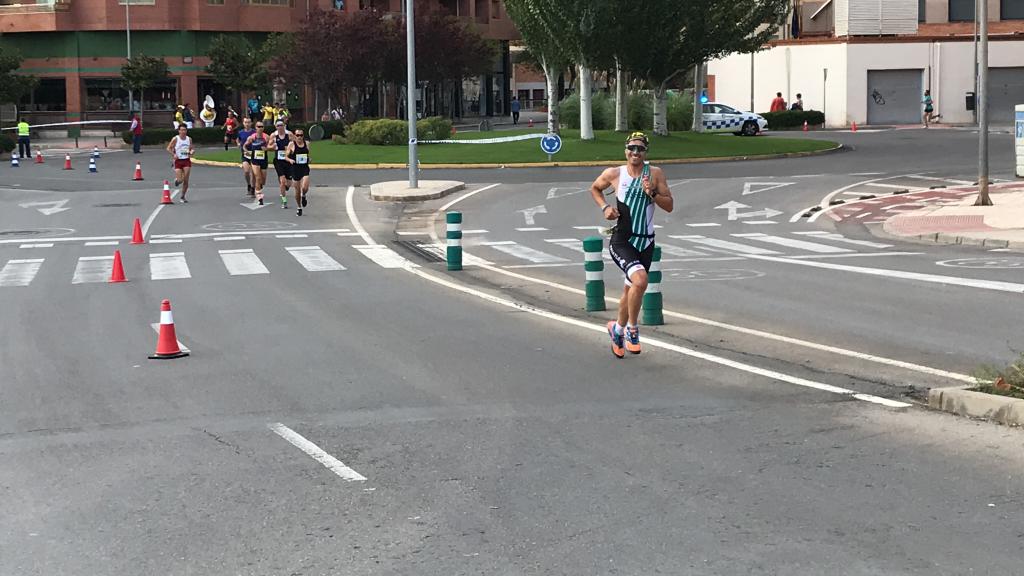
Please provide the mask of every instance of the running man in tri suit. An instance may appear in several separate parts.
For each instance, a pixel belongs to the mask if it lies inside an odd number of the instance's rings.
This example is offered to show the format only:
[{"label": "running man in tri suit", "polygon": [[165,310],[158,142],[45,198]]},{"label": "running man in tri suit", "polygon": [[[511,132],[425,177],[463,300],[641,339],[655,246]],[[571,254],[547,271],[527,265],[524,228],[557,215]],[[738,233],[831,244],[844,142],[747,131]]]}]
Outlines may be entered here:
[{"label": "running man in tri suit", "polygon": [[236,115],[232,110],[229,110],[223,127],[225,132],[224,139],[224,150],[228,151],[229,144],[233,144],[237,143],[238,137],[238,123]]},{"label": "running man in tri suit", "polygon": [[[665,176],[661,168],[651,167],[646,160],[649,143],[645,133],[633,132],[626,141],[626,165],[605,169],[590,187],[592,197],[606,219],[616,221],[609,244],[609,255],[625,275],[625,286],[619,305],[617,320],[608,322],[607,328],[611,341],[611,350],[616,357],[623,358],[626,350],[638,355],[641,350],[637,323],[643,296],[648,284],[648,274],[654,253],[654,229],[653,220],[655,205],[668,213],[673,211],[674,201]],[[610,187],[615,191],[615,204],[605,202],[604,191]]]},{"label": "running man in tri suit", "polygon": [[303,129],[297,129],[293,134],[294,140],[287,146],[286,159],[291,166],[291,176],[295,189],[295,198],[297,206],[297,215],[302,216],[303,208],[307,206],[307,197],[310,181],[310,170],[309,147],[304,138],[304,133]]},{"label": "running man in tri suit", "polygon": [[238,140],[241,153],[241,165],[247,188],[247,197],[255,197],[255,191],[253,179],[251,162],[252,158],[252,153],[244,147],[248,139],[254,132],[252,120],[245,116],[242,121],[243,125],[242,129],[238,133]]},{"label": "running man in tri suit", "polygon": [[187,135],[187,126],[181,123],[178,127],[178,134],[171,139],[166,149],[172,155],[175,174],[175,187],[180,185],[181,194],[180,203],[187,203],[186,195],[189,187],[189,180],[191,169],[191,158],[194,153],[194,147],[191,137]]},{"label": "running man in tri suit", "polygon": [[292,134],[287,130],[284,122],[279,119],[276,123],[276,131],[271,135],[270,148],[271,152],[274,156],[274,160],[273,164],[279,181],[280,201],[282,209],[287,209],[287,196],[288,190],[291,185],[292,178],[290,169],[291,165],[287,160],[287,149],[292,140]]},{"label": "running man in tri suit", "polygon": [[257,201],[259,205],[263,205],[264,201],[263,188],[266,181],[266,173],[268,165],[267,156],[269,143],[267,135],[263,132],[264,124],[261,120],[256,123],[256,131],[248,137],[243,146],[243,150],[251,152],[252,157],[250,162],[252,173],[252,183]]}]

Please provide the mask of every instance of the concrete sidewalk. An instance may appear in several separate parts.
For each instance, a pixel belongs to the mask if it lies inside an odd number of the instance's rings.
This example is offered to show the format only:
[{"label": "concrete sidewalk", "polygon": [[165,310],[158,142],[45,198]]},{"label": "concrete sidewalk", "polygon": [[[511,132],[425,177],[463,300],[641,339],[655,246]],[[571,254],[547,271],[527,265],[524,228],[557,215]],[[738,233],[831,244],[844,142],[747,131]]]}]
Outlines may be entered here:
[{"label": "concrete sidewalk", "polygon": [[939,243],[973,245],[1024,251],[1024,181],[994,184],[990,186],[990,195],[994,206],[972,206],[977,195],[968,195],[962,199],[940,205],[928,206],[915,211],[902,213],[885,221],[882,229],[888,234],[900,237],[912,237]]}]

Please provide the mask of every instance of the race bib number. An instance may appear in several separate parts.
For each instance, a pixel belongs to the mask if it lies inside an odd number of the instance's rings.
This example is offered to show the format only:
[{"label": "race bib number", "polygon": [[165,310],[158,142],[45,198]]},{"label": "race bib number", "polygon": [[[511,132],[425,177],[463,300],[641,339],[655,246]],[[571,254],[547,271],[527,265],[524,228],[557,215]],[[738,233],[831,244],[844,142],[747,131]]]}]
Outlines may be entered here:
[{"label": "race bib number", "polygon": [[301,165],[305,165],[308,164],[308,155],[306,154],[297,154],[296,157],[296,163]]},{"label": "race bib number", "polygon": [[188,149],[179,149],[177,152],[177,158],[180,160],[185,160],[189,159],[189,153]]},{"label": "race bib number", "polygon": [[277,153],[277,157],[276,155],[277,160],[284,161],[286,160],[286,151],[284,150],[278,150]]},{"label": "race bib number", "polygon": [[254,158],[257,160],[263,160],[266,158],[266,154],[264,150],[258,150],[254,151]]}]

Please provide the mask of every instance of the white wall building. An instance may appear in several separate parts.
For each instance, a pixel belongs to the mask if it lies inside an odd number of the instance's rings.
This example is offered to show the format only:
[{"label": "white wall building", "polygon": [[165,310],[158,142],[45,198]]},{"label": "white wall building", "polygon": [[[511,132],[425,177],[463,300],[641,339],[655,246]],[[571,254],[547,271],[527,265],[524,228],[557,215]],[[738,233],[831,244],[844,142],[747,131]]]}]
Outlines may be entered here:
[{"label": "white wall building", "polygon": [[[817,35],[773,41],[764,51],[751,55],[735,54],[709,63],[708,74],[714,76],[715,101],[765,112],[778,91],[789,103],[802,93],[805,110],[824,110],[828,127],[875,124],[897,125],[921,123],[923,90],[930,88],[937,112],[948,123],[973,123],[975,114],[967,108],[966,95],[974,90],[974,66],[973,21],[948,22],[949,15],[954,13],[961,0],[835,0],[798,4],[805,31],[816,31]],[[1013,1],[1024,4],[1024,0],[989,0],[995,19],[990,25],[990,116],[994,125],[1012,124],[1014,105],[1024,103],[1024,20],[999,20],[1000,11],[1015,15]],[[813,15],[835,19],[832,24],[825,27],[809,18]],[[917,11],[921,8],[940,13],[931,21]],[[875,31],[872,35],[854,34],[854,30]],[[918,22],[906,16],[911,7]],[[849,34],[836,35],[840,27]]]}]

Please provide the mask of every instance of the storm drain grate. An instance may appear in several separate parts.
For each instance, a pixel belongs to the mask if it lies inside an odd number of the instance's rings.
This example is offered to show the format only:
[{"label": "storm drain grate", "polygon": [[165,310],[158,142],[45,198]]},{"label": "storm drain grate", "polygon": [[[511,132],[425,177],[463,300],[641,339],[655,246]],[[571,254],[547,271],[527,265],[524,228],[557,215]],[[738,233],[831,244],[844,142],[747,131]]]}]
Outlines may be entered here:
[{"label": "storm drain grate", "polygon": [[414,254],[425,261],[432,262],[443,262],[446,260],[430,247],[418,241],[404,240],[393,240],[392,244],[399,246]]},{"label": "storm drain grate", "polygon": [[105,203],[101,204],[94,204],[93,207],[107,208],[130,207],[136,207],[142,205],[139,203]]}]

